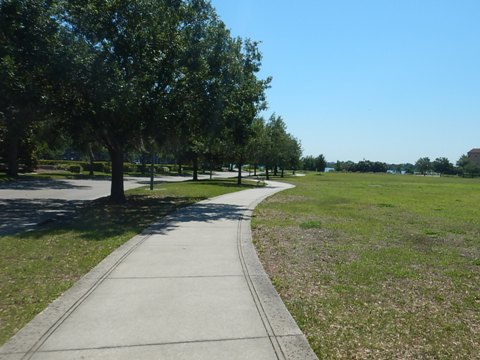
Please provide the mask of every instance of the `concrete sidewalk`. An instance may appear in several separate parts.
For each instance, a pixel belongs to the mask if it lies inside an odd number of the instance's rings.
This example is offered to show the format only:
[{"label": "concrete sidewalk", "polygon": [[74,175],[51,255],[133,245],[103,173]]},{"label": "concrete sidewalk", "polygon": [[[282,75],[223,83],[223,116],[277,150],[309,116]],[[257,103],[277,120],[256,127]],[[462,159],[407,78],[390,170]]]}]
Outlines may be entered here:
[{"label": "concrete sidewalk", "polygon": [[286,184],[269,182],[267,187],[242,191],[207,200],[177,212],[135,237],[115,251],[60,298],[53,303],[0,349],[0,359],[196,359],[232,359],[316,359],[306,340],[272,286],[257,257],[251,241],[250,224],[251,211],[263,198],[291,186]]}]

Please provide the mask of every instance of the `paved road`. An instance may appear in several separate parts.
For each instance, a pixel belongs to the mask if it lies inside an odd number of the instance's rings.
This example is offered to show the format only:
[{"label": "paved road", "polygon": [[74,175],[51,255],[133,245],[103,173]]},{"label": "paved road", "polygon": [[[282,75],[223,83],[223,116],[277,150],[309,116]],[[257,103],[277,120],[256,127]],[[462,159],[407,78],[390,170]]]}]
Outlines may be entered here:
[{"label": "paved road", "polygon": [[[110,195],[111,180],[88,180],[64,179],[60,180],[42,179],[33,179],[35,180],[22,181],[0,184],[0,236],[27,230],[34,230],[51,221],[57,221],[72,215],[78,207],[85,202]],[[149,179],[138,177],[125,177],[124,186],[126,190],[149,185]],[[192,177],[166,176],[155,177],[155,182],[176,182],[190,180]],[[215,178],[234,177],[235,173],[227,172],[214,174]],[[200,179],[207,179],[209,175],[200,175]]]},{"label": "paved road", "polygon": [[284,306],[259,262],[251,242],[250,223],[251,212],[255,205],[267,196],[291,186],[286,184],[270,182],[267,187],[247,190],[214,198],[178,211],[131,240],[113,253],[22,330],[0,350],[0,360],[26,359],[43,360],[72,359],[92,359],[241,360],[316,359],[303,335]]}]

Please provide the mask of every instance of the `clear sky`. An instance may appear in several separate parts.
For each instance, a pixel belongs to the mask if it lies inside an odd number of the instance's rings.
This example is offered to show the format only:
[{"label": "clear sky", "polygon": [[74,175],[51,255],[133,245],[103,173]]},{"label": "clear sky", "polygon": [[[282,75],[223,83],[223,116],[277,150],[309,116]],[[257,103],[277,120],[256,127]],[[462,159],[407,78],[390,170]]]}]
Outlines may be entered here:
[{"label": "clear sky", "polygon": [[480,148],[480,0],[217,0],[211,0],[221,18],[232,31],[232,35],[262,41],[260,48],[264,56],[261,77],[273,76],[272,88],[267,91],[269,107],[266,117],[274,112],[282,117],[287,125],[288,131],[301,140],[305,155],[324,154],[328,161],[345,160],[359,161],[363,159],[393,163],[414,162],[421,157],[448,157],[454,164],[461,155],[473,148]]}]

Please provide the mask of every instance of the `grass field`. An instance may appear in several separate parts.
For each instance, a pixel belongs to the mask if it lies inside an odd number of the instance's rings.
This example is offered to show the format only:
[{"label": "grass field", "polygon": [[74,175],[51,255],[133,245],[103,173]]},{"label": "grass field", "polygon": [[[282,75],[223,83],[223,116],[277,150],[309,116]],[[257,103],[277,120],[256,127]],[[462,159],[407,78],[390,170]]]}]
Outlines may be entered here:
[{"label": "grass field", "polygon": [[180,207],[208,198],[254,186],[248,182],[240,187],[236,185],[236,179],[163,184],[158,185],[153,192],[143,189],[137,189],[127,192],[127,203],[118,206],[108,205],[105,199],[92,202],[77,211],[76,220],[60,224],[54,223],[44,230],[18,234],[14,236],[0,236],[0,345],[2,344],[76,281],[120,245],[160,218]]},{"label": "grass field", "polygon": [[269,198],[256,209],[253,224],[254,241],[262,261],[274,284],[320,359],[480,359],[480,179],[356,174],[311,174],[305,177],[288,178],[297,187]]}]

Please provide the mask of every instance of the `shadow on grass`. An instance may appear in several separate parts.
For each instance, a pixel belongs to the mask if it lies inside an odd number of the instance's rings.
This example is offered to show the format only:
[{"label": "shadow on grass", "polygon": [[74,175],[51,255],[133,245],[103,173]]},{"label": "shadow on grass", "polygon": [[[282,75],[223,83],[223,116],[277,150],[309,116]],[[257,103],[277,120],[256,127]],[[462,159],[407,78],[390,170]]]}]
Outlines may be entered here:
[{"label": "shadow on grass", "polygon": [[[60,234],[70,232],[76,233],[79,238],[89,241],[101,241],[130,232],[138,233],[176,210],[196,203],[207,198],[206,194],[185,196],[165,195],[127,194],[127,201],[122,204],[111,204],[108,197],[90,201],[38,200],[23,199],[5,200],[0,200],[0,235],[16,234],[19,239],[39,239],[50,233]],[[187,210],[178,212],[173,219],[176,225],[187,222],[208,222],[218,220],[240,220],[246,208],[229,205],[217,204],[197,204]],[[221,179],[217,180],[200,180],[194,184],[231,188],[250,189],[258,186],[250,184],[237,185],[234,181]],[[157,227],[154,232],[166,232],[172,229],[172,225],[163,225],[163,228]]]},{"label": "shadow on grass", "polygon": [[35,231],[27,231],[16,235],[19,239],[26,240],[42,239],[48,233],[60,234],[69,232],[73,232],[77,234],[79,238],[89,241],[102,241],[113,237],[120,236],[127,232],[134,232],[138,233],[163,217],[179,208],[192,204],[197,201],[202,200],[202,198],[184,197],[171,197],[159,198],[136,195],[129,195],[125,204],[117,205],[110,204],[108,197],[89,202],[82,204],[77,203],[75,208],[70,207],[69,217],[60,221],[57,220],[45,223],[42,227],[37,226]]},{"label": "shadow on grass", "polygon": [[33,230],[42,230],[42,227],[50,223],[62,221],[71,218],[84,203],[84,201],[71,201],[52,199],[0,199],[0,236],[5,235],[9,235],[24,231]]},{"label": "shadow on grass", "polygon": [[54,221],[43,224],[42,228],[36,227],[39,231],[24,232],[16,235],[21,240],[33,240],[42,238],[49,232],[60,234],[73,231],[82,239],[88,241],[101,241],[130,232],[138,233],[175,211],[189,205],[194,205],[177,212],[169,222],[160,224],[151,230],[157,234],[164,234],[187,222],[210,222],[218,220],[243,220],[246,208],[238,206],[222,204],[193,204],[206,198],[203,197],[150,197],[142,195],[128,195],[126,203],[119,205],[113,205],[109,203],[108,198],[103,198],[83,205],[78,202],[70,206],[69,218],[61,221]]}]

